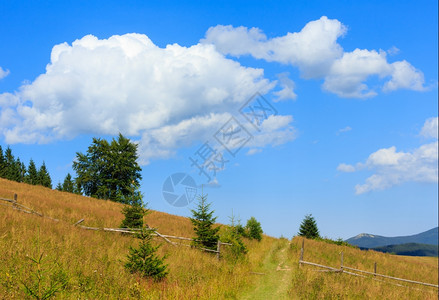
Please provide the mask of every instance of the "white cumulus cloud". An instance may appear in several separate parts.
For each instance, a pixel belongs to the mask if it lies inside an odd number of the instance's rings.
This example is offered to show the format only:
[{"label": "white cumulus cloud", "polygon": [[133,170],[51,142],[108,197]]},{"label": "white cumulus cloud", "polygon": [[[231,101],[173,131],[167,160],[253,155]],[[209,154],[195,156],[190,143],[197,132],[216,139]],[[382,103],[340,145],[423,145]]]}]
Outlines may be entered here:
[{"label": "white cumulus cloud", "polygon": [[342,57],[334,61],[329,72],[325,77],[323,88],[326,90],[336,94],[341,97],[354,97],[361,98],[375,96],[376,92],[369,89],[367,85],[364,83],[369,76],[374,75],[383,77],[391,74],[391,69],[386,59],[386,53],[383,51],[378,52],[374,50],[371,51],[367,50],[356,49],[352,52],[345,52]]},{"label": "white cumulus cloud", "polygon": [[[387,59],[387,53],[382,50],[355,49],[351,52],[345,52],[337,40],[346,34],[347,28],[340,21],[323,16],[319,19],[306,24],[301,31],[293,33],[289,32],[283,36],[269,38],[258,28],[237,27],[220,25],[210,28],[201,43],[214,44],[220,52],[233,56],[250,55],[258,59],[263,59],[270,62],[277,62],[294,66],[299,68],[302,77],[324,79],[323,89],[341,97],[364,98],[375,96],[378,92],[367,85],[367,80],[374,75],[384,82],[380,88],[385,92],[401,89],[407,89],[419,91],[425,90],[423,73],[404,60],[389,63]],[[394,54],[397,48],[393,47],[388,53]]]},{"label": "white cumulus cloud", "polygon": [[[148,163],[150,159],[168,158],[179,148],[200,140],[215,132],[229,113],[233,113],[256,92],[265,94],[277,84],[266,79],[262,69],[245,67],[219,53],[212,44],[197,44],[187,48],[174,43],[163,48],[155,45],[145,34],[125,34],[103,39],[88,35],[69,44],[63,43],[53,47],[50,62],[46,68],[46,72],[40,75],[32,82],[23,85],[14,93],[0,93],[0,133],[5,137],[6,143],[46,143],[57,139],[72,138],[82,133],[115,135],[119,132],[138,139],[142,163]],[[278,128],[277,132],[291,133],[290,125],[283,123],[285,128]]]},{"label": "white cumulus cloud", "polygon": [[408,182],[413,182],[438,183],[438,147],[437,134],[438,126],[436,117],[427,120],[420,134],[431,137],[435,137],[436,141],[422,145],[420,147],[408,152],[401,151],[397,151],[395,146],[387,148],[380,149],[370,155],[365,163],[357,163],[355,166],[342,163],[336,169],[343,172],[353,172],[365,169],[373,170],[374,174],[366,179],[365,183],[355,185],[356,194],[361,194],[372,191],[385,189]]},{"label": "white cumulus cloud", "polygon": [[391,75],[391,79],[387,82],[385,84],[383,88],[384,91],[391,91],[399,89],[408,89],[417,91],[421,91],[425,90],[424,83],[425,82],[423,73],[413,67],[411,64],[404,60],[395,62],[390,65],[392,69]]},{"label": "white cumulus cloud", "polygon": [[202,43],[215,44],[220,52],[234,56],[251,55],[258,59],[263,59],[267,61],[273,61],[298,66],[305,78],[314,78],[324,76],[330,68],[333,61],[342,55],[343,51],[342,47],[337,43],[337,39],[346,33],[346,27],[337,20],[331,20],[324,16],[318,20],[309,22],[300,32],[288,33],[284,36],[268,39],[264,33],[258,28],[234,27],[230,25],[226,26],[220,25],[209,28]]}]

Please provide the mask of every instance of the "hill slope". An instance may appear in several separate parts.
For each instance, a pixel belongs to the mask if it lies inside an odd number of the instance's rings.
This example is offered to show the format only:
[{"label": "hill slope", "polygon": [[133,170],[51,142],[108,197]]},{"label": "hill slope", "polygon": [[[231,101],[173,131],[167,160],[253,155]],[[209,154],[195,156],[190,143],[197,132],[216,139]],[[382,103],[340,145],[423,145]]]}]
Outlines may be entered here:
[{"label": "hill slope", "polygon": [[[85,219],[83,225],[99,227],[118,227],[122,219],[121,204],[55,191],[45,188],[0,179],[0,198],[12,198],[16,192],[20,203],[59,221],[28,214],[0,204],[0,295],[0,299],[26,299],[25,286],[34,284],[38,268],[44,271],[44,279],[41,284],[42,288],[61,277],[67,281],[67,285],[55,295],[55,299],[257,299],[261,296],[265,299],[341,298],[372,299],[437,299],[437,289],[409,289],[367,279],[347,275],[318,272],[312,267],[299,267],[298,261],[302,239],[297,237],[290,241],[264,236],[261,242],[243,239],[249,251],[245,259],[238,261],[227,259],[230,250],[226,247],[222,248],[223,257],[219,262],[214,255],[187,247],[173,246],[158,239],[153,243],[164,243],[159,250],[159,256],[165,255],[169,270],[168,278],[161,282],[154,282],[129,273],[123,267],[130,246],[137,246],[138,241],[129,236],[110,232],[85,230],[71,225],[80,219]],[[345,253],[345,265],[364,270],[372,270],[376,261],[379,272],[387,275],[438,284],[437,258],[427,257],[404,257],[334,245],[318,241],[306,240],[304,259],[310,261],[339,268],[341,250]],[[193,236],[192,227],[189,219],[159,212],[151,212],[144,221],[164,234],[189,237]],[[41,256],[44,261],[37,266],[30,258],[37,258]]]},{"label": "hill slope", "polygon": [[425,244],[434,245],[438,245],[438,241],[439,237],[438,232],[438,227],[437,227],[430,230],[417,234],[409,236],[387,237],[377,235],[367,234],[364,233],[348,239],[345,241],[353,245],[364,248],[372,248],[391,245],[395,245],[411,243]]}]

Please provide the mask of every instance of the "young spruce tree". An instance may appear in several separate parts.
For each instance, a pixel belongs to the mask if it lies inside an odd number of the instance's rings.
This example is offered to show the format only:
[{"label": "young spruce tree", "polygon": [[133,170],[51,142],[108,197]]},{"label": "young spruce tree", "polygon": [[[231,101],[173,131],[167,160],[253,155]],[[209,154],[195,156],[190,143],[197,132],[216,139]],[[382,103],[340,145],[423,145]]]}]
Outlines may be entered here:
[{"label": "young spruce tree", "polygon": [[255,217],[252,217],[247,221],[246,228],[248,231],[248,237],[252,239],[257,239],[255,240],[261,241],[262,239],[262,235],[263,231],[260,222],[257,221]]},{"label": "young spruce tree", "polygon": [[125,198],[124,203],[130,203],[123,206],[122,212],[125,217],[120,226],[120,228],[142,228],[144,224],[143,217],[148,213],[148,209],[145,208],[143,204],[143,196],[139,190],[139,186],[135,185],[133,188],[133,192],[130,200],[126,199]]},{"label": "young spruce tree", "polygon": [[62,185],[62,190],[66,192],[73,193],[74,191],[74,183],[72,177],[70,173],[68,173],[65,178]]},{"label": "young spruce tree", "polygon": [[219,237],[218,235],[219,227],[213,227],[217,217],[213,217],[214,211],[209,211],[210,203],[207,203],[207,195],[202,194],[198,198],[199,202],[196,210],[191,210],[192,214],[192,218],[190,219],[194,227],[196,237],[194,237],[192,244],[197,247],[202,247],[207,249],[216,250],[217,244]]},{"label": "young spruce tree", "polygon": [[318,228],[315,220],[310,213],[308,216],[307,214],[301,224],[298,235],[301,236],[311,239],[316,239],[320,237]]},{"label": "young spruce tree", "polygon": [[242,240],[242,235],[240,232],[241,227],[240,222],[235,220],[235,215],[234,217],[233,212],[231,217],[229,217],[230,221],[230,225],[223,231],[221,237],[221,241],[232,244],[231,245],[226,252],[226,258],[229,260],[236,261],[243,258],[248,251]]},{"label": "young spruce tree", "polygon": [[144,277],[148,277],[152,278],[156,281],[160,281],[166,277],[168,273],[167,269],[167,265],[164,264],[164,259],[167,257],[158,257],[156,253],[158,248],[162,245],[152,246],[152,239],[151,230],[144,228],[138,235],[140,242],[138,248],[130,247],[128,256],[127,257],[128,261],[126,262],[125,267],[130,273],[136,273]]},{"label": "young spruce tree", "polygon": [[139,228],[143,229],[135,236],[140,239],[140,242],[138,248],[130,247],[125,267],[129,272],[138,274],[144,277],[148,277],[152,278],[156,281],[160,281],[168,275],[167,266],[163,263],[166,257],[158,257],[156,253],[161,244],[156,246],[152,245],[152,233],[155,229],[144,227],[143,218],[148,211],[143,205],[142,200],[143,196],[136,185],[130,200],[130,205],[125,205],[122,211],[125,217],[121,225],[122,228]]}]

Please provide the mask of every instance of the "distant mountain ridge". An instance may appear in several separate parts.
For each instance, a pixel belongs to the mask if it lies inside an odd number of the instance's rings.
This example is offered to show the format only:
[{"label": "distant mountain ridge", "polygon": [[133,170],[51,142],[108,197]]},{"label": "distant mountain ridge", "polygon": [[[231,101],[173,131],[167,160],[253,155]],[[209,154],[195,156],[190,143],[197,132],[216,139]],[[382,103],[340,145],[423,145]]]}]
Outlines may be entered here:
[{"label": "distant mountain ridge", "polygon": [[438,245],[433,245],[413,243],[406,243],[408,244],[392,245],[373,248],[371,249],[377,251],[388,253],[392,253],[397,255],[416,256],[427,256],[438,257],[438,251],[439,253]]},{"label": "distant mountain ridge", "polygon": [[346,242],[353,245],[363,248],[371,248],[387,246],[392,245],[396,245],[412,243],[434,245],[438,245],[439,233],[438,227],[426,231],[418,234],[407,236],[387,237],[365,233],[360,234],[354,237],[347,239]]}]

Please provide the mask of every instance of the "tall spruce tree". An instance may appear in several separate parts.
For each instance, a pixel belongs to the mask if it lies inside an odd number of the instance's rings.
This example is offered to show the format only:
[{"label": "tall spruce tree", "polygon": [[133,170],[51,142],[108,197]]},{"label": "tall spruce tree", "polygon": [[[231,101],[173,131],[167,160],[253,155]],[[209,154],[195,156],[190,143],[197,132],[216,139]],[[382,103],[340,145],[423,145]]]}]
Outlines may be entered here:
[{"label": "tall spruce tree", "polygon": [[111,143],[102,139],[94,138],[92,143],[85,154],[78,152],[73,167],[77,175],[75,179],[78,189],[83,191],[85,195],[97,198],[106,199],[123,203],[129,203],[134,186],[138,185],[141,178],[141,169],[137,162],[138,157],[137,152],[137,144],[133,143],[121,134],[119,134],[118,139],[113,139]]},{"label": "tall spruce tree", "polygon": [[16,181],[19,182],[23,182],[25,181],[26,173],[27,172],[25,164],[18,158],[17,157],[16,163],[17,173],[17,177]]},{"label": "tall spruce tree", "polygon": [[197,247],[203,247],[203,248],[215,250],[217,246],[217,243],[219,238],[218,234],[220,227],[213,227],[217,217],[213,217],[214,210],[209,211],[211,203],[207,203],[207,195],[201,194],[198,198],[199,202],[196,210],[191,210],[192,214],[191,222],[192,222],[196,237],[193,238],[192,244]]},{"label": "tall spruce tree", "polygon": [[312,216],[311,214],[307,215],[306,215],[300,226],[298,235],[301,236],[311,239],[315,239],[320,237],[318,228],[315,220]]},{"label": "tall spruce tree", "polygon": [[35,185],[38,184],[39,181],[38,176],[38,172],[35,164],[32,158],[30,160],[27,173],[25,178],[25,182],[29,184]]},{"label": "tall spruce tree", "polygon": [[72,193],[74,192],[74,183],[72,179],[72,177],[70,173],[68,173],[65,178],[62,185],[62,191]]},{"label": "tall spruce tree", "polygon": [[84,194],[83,193],[81,184],[78,181],[76,177],[75,179],[73,179],[74,184],[74,188],[73,193],[80,195]]},{"label": "tall spruce tree", "polygon": [[52,183],[51,178],[48,171],[44,161],[43,162],[38,172],[38,184],[43,186],[45,187],[52,188]]},{"label": "tall spruce tree", "polygon": [[1,145],[0,146],[0,178],[5,178],[6,176],[6,160],[4,155],[3,152]]},{"label": "tall spruce tree", "polygon": [[10,147],[7,147],[6,151],[5,152],[5,166],[6,164],[5,178],[12,181],[19,181],[20,175],[20,169],[17,164],[14,156]]}]

